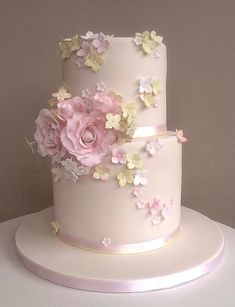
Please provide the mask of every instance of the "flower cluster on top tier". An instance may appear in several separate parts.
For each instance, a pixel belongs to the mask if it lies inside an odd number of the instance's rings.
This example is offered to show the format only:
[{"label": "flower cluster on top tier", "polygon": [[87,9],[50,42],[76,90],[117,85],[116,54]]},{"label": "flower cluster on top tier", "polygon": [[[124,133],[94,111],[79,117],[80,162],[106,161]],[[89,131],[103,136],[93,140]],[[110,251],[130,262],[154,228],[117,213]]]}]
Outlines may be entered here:
[{"label": "flower cluster on top tier", "polygon": [[45,109],[41,110],[36,121],[36,130],[34,137],[37,143],[39,153],[43,156],[51,156],[54,162],[60,163],[61,159],[67,155],[75,157],[78,162],[83,166],[91,167],[100,163],[102,158],[110,151],[110,145],[121,139],[129,138],[133,129],[135,113],[133,105],[125,102],[121,96],[112,91],[106,90],[105,83],[98,83],[95,91],[83,91],[81,97],[73,97],[64,86],[60,87],[57,92],[52,94],[54,101],[52,109]]},{"label": "flower cluster on top tier", "polygon": [[113,36],[104,35],[102,32],[95,34],[90,31],[88,31],[85,36],[80,36],[76,35],[71,38],[67,38],[63,40],[59,43],[59,52],[61,59],[65,60],[65,59],[69,58],[72,54],[76,53],[77,57],[77,63],[78,67],[86,66],[95,72],[99,71],[100,67],[104,60],[103,55],[109,47],[110,44],[109,39]]}]

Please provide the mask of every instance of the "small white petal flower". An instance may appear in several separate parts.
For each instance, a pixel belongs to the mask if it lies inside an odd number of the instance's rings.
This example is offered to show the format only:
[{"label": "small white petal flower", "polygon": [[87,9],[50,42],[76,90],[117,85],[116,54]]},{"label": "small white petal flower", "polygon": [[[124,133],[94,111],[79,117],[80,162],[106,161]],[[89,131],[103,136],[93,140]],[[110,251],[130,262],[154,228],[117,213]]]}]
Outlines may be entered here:
[{"label": "small white petal flower", "polygon": [[97,34],[95,34],[91,31],[89,31],[84,35],[80,37],[83,38],[85,40],[89,40],[93,39],[97,37]]},{"label": "small white petal flower", "polygon": [[64,174],[64,178],[70,180],[72,180],[75,184],[77,182],[78,178],[78,176],[72,171],[65,171]]},{"label": "small white petal flower", "polygon": [[147,177],[147,171],[143,170],[144,171],[138,171],[135,173],[133,182],[135,186],[140,185],[146,186],[148,182]]},{"label": "small white petal flower", "polygon": [[70,158],[66,158],[65,160],[61,161],[61,164],[64,166],[65,170],[69,171],[74,170],[76,169],[77,165],[77,163]]},{"label": "small white petal flower", "polygon": [[150,93],[148,94],[152,93],[152,78],[148,78],[150,77],[146,78],[141,78],[139,84],[139,93]]},{"label": "small white petal flower", "polygon": [[107,247],[110,246],[111,242],[111,239],[108,237],[104,237],[100,240],[102,241],[100,242],[103,247]]},{"label": "small white petal flower", "polygon": [[140,199],[138,201],[137,199],[136,205],[138,209],[144,209],[146,206],[146,202]]},{"label": "small white petal flower", "polygon": [[99,92],[104,92],[106,88],[106,86],[104,82],[102,81],[100,82],[98,82],[96,86],[96,90]]},{"label": "small white petal flower", "polygon": [[159,59],[160,57],[160,52],[158,48],[156,48],[154,52],[154,55],[156,59]]},{"label": "small white petal flower", "polygon": [[161,222],[161,218],[157,216],[153,216],[151,220],[152,225],[155,226],[159,225]]}]

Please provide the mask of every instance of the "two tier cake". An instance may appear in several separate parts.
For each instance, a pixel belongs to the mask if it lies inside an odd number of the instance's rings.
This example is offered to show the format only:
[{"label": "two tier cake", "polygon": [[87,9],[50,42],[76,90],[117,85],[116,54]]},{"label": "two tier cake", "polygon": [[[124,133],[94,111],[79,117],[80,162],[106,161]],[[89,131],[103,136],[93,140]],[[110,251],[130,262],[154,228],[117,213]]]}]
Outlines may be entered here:
[{"label": "two tier cake", "polygon": [[166,47],[163,42],[163,38],[154,31],[137,33],[132,37],[117,37],[89,32],[82,36],[76,35],[61,41],[59,45],[59,55],[62,60],[63,83],[49,101],[49,107],[41,110],[36,120],[36,131],[34,136],[40,155],[50,157],[53,182],[54,212],[51,223],[57,241],[74,249],[88,252],[93,255],[98,251],[105,257],[109,255],[123,257],[127,254],[136,255],[158,250],[165,246],[183,238],[179,229],[181,217],[181,191],[182,143],[187,141],[182,130],[167,131],[166,120],[166,78],[167,68]]}]

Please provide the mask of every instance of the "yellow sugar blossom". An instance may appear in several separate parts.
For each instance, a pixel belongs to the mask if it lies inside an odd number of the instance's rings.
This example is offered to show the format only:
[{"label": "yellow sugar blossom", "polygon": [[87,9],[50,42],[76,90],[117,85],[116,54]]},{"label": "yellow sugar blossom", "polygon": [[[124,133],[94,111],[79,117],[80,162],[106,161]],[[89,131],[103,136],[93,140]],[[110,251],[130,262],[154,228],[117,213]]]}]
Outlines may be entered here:
[{"label": "yellow sugar blossom", "polygon": [[58,101],[57,99],[53,97],[54,98],[50,98],[48,101],[49,106],[52,108],[53,108],[57,105]]},{"label": "yellow sugar blossom", "polygon": [[135,37],[134,41],[136,45],[141,45],[141,46],[143,50],[146,54],[150,54],[152,51],[152,50],[156,48],[157,44],[161,43],[163,38],[162,37],[157,35],[155,31],[150,31],[152,32],[146,31],[141,34],[142,33],[136,33],[136,37]]},{"label": "yellow sugar blossom", "polygon": [[136,115],[136,111],[134,107],[134,104],[132,103],[123,103],[121,106],[122,116],[125,120],[126,119],[128,125],[129,125],[133,122],[133,118],[134,119]]},{"label": "yellow sugar blossom", "polygon": [[144,103],[146,107],[149,107],[155,104],[156,100],[156,96],[151,93],[143,93],[145,94],[141,94],[140,97],[140,98]]},{"label": "yellow sugar blossom", "polygon": [[52,92],[52,97],[56,98],[59,102],[64,101],[66,99],[68,99],[72,97],[72,96],[68,91],[68,89],[64,86],[60,86],[62,87],[59,87],[57,92],[53,93]]},{"label": "yellow sugar blossom", "polygon": [[70,58],[71,54],[76,51],[80,49],[81,45],[80,38],[78,35],[76,35],[71,38],[67,38],[63,40],[59,43],[59,52],[61,59],[65,59]]},{"label": "yellow sugar blossom", "polygon": [[93,174],[93,178],[96,179],[104,180],[104,181],[108,180],[109,176],[109,169],[101,164],[100,164],[96,166],[95,165],[95,169]]},{"label": "yellow sugar blossom", "polygon": [[92,71],[97,72],[98,72],[100,68],[102,63],[103,63],[103,59],[102,56],[97,53],[98,52],[93,51],[91,52],[87,55],[84,63],[87,67],[91,68]]},{"label": "yellow sugar blossom", "polygon": [[52,235],[56,235],[57,231],[58,233],[59,228],[59,224],[57,219],[51,222],[51,224],[52,232],[51,230]]},{"label": "yellow sugar blossom", "polygon": [[113,115],[112,113],[107,113],[106,116],[106,121],[105,128],[108,129],[112,129],[112,128],[116,130],[120,130],[120,124],[121,116],[118,114]]},{"label": "yellow sugar blossom", "polygon": [[162,90],[163,92],[163,88],[159,80],[154,79],[152,82],[152,89],[153,93],[157,96]]},{"label": "yellow sugar blossom", "polygon": [[109,91],[108,95],[114,97],[118,104],[121,104],[123,100],[123,97],[118,93],[114,91]]},{"label": "yellow sugar blossom", "polygon": [[123,187],[127,185],[127,184],[131,184],[133,181],[133,176],[131,171],[129,170],[125,170],[121,172],[117,175],[117,177],[118,183],[120,187]]},{"label": "yellow sugar blossom", "polygon": [[72,52],[76,51],[80,49],[81,45],[80,37],[77,35],[73,36],[70,40],[70,51]]},{"label": "yellow sugar blossom", "polygon": [[127,154],[126,157],[126,164],[128,169],[133,169],[135,168],[140,169],[142,166],[142,162],[140,156],[137,154]]}]

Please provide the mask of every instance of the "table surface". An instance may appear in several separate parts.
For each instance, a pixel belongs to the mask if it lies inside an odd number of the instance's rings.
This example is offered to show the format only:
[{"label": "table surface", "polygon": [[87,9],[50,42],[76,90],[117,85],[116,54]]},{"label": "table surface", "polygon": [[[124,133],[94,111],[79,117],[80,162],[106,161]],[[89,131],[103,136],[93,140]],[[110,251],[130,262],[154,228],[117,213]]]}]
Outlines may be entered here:
[{"label": "table surface", "polygon": [[117,306],[124,307],[166,306],[195,307],[211,306],[216,307],[235,307],[235,230],[222,224],[219,225],[223,232],[225,237],[225,256],[220,266],[213,272],[203,277],[175,288],[164,290],[141,293],[119,294],[98,293],[78,290],[64,287],[54,284],[35,275],[24,268],[17,258],[15,252],[14,235],[18,225],[28,216],[24,216],[0,224],[0,307],[55,307],[65,306],[72,307],[113,307]]}]

